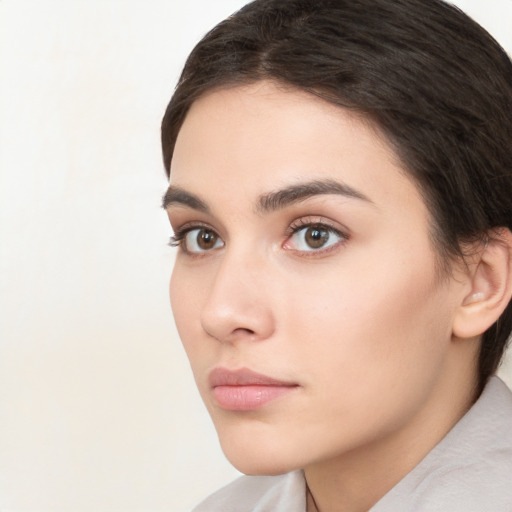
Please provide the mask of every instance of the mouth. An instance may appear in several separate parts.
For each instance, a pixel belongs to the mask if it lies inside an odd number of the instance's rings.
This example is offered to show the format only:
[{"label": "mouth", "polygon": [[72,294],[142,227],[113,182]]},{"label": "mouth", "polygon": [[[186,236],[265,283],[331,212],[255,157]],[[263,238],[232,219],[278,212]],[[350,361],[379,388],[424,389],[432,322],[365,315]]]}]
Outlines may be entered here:
[{"label": "mouth", "polygon": [[216,403],[222,408],[226,410],[237,411],[249,411],[257,409],[284,396],[299,387],[298,384],[279,380],[254,372],[246,368],[235,370],[217,367],[209,374],[209,383]]}]

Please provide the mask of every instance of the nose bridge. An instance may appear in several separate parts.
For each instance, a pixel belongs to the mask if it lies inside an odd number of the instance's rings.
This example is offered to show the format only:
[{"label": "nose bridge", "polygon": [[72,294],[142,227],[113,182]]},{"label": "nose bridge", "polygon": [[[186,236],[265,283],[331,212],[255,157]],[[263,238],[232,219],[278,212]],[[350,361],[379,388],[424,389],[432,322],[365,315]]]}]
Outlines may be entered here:
[{"label": "nose bridge", "polygon": [[247,246],[226,248],[218,266],[207,298],[204,304],[201,316],[202,326],[207,333],[220,341],[228,341],[248,336],[252,339],[264,339],[272,333],[274,328],[270,289],[265,284],[268,280],[268,260],[263,255]]}]

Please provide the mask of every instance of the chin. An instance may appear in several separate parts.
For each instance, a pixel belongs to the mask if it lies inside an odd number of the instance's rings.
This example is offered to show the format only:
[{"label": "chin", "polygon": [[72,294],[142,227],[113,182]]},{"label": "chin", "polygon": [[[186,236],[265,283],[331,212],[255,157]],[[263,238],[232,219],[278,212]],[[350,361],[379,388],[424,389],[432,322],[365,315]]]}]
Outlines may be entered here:
[{"label": "chin", "polygon": [[265,437],[252,435],[229,435],[225,433],[219,436],[220,443],[225,456],[234,467],[241,472],[247,475],[277,475],[300,469],[304,461],[297,458],[297,453],[301,452],[295,447],[289,446],[276,436],[269,436]]},{"label": "chin", "polygon": [[224,451],[225,454],[229,462],[239,471],[244,474],[254,476],[270,476],[284,474],[301,468],[299,468],[292,464],[279,460],[279,456],[275,457],[270,454],[259,454],[256,456],[250,453],[240,453],[234,454]]}]

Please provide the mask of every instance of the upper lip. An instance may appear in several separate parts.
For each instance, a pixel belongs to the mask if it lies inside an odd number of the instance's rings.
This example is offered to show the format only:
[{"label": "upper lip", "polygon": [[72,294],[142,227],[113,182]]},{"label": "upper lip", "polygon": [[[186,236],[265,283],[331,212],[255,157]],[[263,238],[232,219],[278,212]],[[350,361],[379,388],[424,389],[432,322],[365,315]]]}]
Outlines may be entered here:
[{"label": "upper lip", "polygon": [[279,380],[273,378],[253,371],[247,368],[242,368],[234,370],[226,369],[228,368],[217,367],[212,370],[209,376],[209,383],[212,388],[219,386],[248,386],[252,385],[271,386],[295,386],[298,384]]}]

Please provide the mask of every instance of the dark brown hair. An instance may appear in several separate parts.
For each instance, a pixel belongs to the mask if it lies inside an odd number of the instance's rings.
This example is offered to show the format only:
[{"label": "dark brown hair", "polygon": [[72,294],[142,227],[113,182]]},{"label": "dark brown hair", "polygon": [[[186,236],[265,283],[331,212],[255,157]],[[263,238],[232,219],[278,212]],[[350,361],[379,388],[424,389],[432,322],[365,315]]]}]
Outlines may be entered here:
[{"label": "dark brown hair", "polygon": [[[443,262],[462,256],[464,243],[490,237],[494,227],[512,227],[512,63],[501,47],[484,29],[455,7],[440,0],[255,0],[218,25],[204,37],[190,54],[162,122],[162,140],[164,163],[168,175],[178,132],[192,103],[203,94],[214,89],[269,79],[306,90],[330,102],[362,113],[379,127],[395,150],[405,168],[417,183],[432,216],[432,238]],[[512,307],[510,303],[500,319],[483,334],[479,360],[479,390],[500,363],[512,326]]]}]

